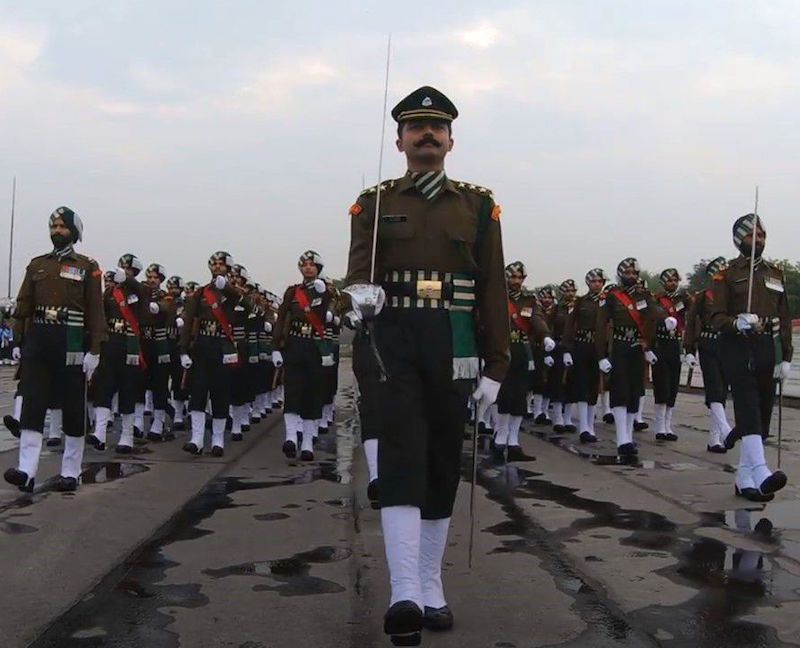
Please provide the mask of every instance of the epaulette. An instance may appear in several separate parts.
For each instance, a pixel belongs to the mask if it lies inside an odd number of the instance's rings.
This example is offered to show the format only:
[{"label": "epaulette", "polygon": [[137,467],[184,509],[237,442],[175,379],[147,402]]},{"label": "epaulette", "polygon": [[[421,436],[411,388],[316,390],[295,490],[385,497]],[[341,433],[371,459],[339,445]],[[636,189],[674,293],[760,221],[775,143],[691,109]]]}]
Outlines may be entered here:
[{"label": "epaulette", "polygon": [[492,199],[494,199],[493,193],[491,189],[474,184],[460,181],[452,181],[455,186],[458,190],[466,190],[483,196],[487,196]]},{"label": "epaulette", "polygon": [[75,253],[78,259],[86,261],[90,263],[90,264],[99,265],[95,259],[86,255],[77,252]]},{"label": "epaulette", "polygon": [[[385,181],[380,184],[381,192],[383,192],[393,188],[397,184],[397,180],[393,179]],[[373,194],[377,194],[378,185],[376,185],[363,190],[359,195],[359,197]]]}]

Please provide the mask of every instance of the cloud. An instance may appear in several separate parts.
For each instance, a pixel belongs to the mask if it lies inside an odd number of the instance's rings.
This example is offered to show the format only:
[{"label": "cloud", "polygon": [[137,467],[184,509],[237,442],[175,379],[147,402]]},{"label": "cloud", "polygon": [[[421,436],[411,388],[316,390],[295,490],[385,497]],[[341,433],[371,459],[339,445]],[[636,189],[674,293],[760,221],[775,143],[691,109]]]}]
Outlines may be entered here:
[{"label": "cloud", "polygon": [[489,24],[484,24],[473,28],[457,31],[456,36],[457,41],[469,47],[485,50],[495,45],[499,37],[500,33],[497,28]]},{"label": "cloud", "polygon": [[164,93],[169,92],[175,89],[177,84],[174,79],[161,70],[155,68],[148,64],[140,62],[130,63],[129,70],[129,74],[131,78],[138,87],[147,92],[152,93]]},{"label": "cloud", "polygon": [[30,69],[40,59],[47,41],[47,30],[44,26],[38,25],[15,23],[0,23],[0,90],[6,90],[25,81]]}]

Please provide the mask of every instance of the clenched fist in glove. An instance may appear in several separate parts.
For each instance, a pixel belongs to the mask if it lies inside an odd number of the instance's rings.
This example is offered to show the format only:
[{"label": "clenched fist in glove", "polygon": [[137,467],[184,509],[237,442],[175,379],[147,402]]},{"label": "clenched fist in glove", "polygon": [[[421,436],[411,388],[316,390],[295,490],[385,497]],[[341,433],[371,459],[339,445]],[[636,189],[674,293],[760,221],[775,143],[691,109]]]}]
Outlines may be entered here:
[{"label": "clenched fist in glove", "polygon": [[685,363],[686,363],[688,367],[693,368],[697,367],[698,363],[697,359],[695,355],[690,353],[687,353],[685,357]]},{"label": "clenched fist in glove", "polygon": [[225,288],[228,282],[226,277],[222,275],[218,275],[220,276],[215,277],[213,283],[216,289],[221,291]]},{"label": "clenched fist in glove", "polygon": [[652,350],[647,350],[644,354],[644,359],[648,364],[653,365],[659,360],[656,355]]},{"label": "clenched fist in glove", "polygon": [[192,360],[188,354],[181,354],[180,359],[181,365],[183,369],[190,369],[193,363]]},{"label": "clenched fist in glove", "polygon": [[496,401],[501,383],[485,376],[480,378],[477,388],[472,395],[472,399],[476,402],[477,416],[477,420],[481,420],[485,412]]},{"label": "clenched fist in glove", "polygon": [[280,351],[276,350],[272,352],[272,359],[273,365],[277,368],[283,366],[283,359],[282,355]]},{"label": "clenched fist in glove", "polygon": [[598,364],[599,368],[602,373],[607,374],[612,370],[612,363],[606,358],[602,358]]},{"label": "clenched fist in glove", "polygon": [[563,354],[563,363],[565,367],[572,367],[574,363],[571,353],[567,352]]}]

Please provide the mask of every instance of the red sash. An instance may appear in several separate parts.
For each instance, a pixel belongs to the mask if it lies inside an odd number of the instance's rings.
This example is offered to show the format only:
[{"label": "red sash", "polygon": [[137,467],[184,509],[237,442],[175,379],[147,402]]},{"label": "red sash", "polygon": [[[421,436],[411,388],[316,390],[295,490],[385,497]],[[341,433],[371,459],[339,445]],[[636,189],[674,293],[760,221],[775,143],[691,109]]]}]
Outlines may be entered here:
[{"label": "red sash", "polygon": [[517,329],[525,333],[530,339],[532,332],[532,326],[530,321],[526,321],[521,315],[515,303],[510,299],[508,299],[508,310],[511,321]]},{"label": "red sash", "polygon": [[683,319],[675,308],[674,304],[671,299],[665,295],[659,296],[659,301],[664,309],[668,312],[668,314],[676,319],[678,323],[677,330],[677,334],[682,334],[684,327],[684,323]]},{"label": "red sash", "polygon": [[295,289],[294,298],[305,312],[306,318],[316,332],[320,339],[325,340],[325,328],[319,317],[311,308],[311,306],[307,296],[299,284]]},{"label": "red sash", "polygon": [[[120,310],[121,315],[137,339],[141,340],[141,332],[138,321],[133,311],[127,303],[127,298],[124,292],[118,286],[113,289],[112,294]],[[143,370],[147,370],[147,364],[140,348],[139,353],[139,363]]]},{"label": "red sash", "polygon": [[212,314],[228,339],[235,347],[235,341],[232,326],[228,320],[215,291],[208,285],[203,288],[203,295],[212,310]]},{"label": "red sash", "polygon": [[647,340],[646,339],[643,316],[637,309],[630,296],[626,293],[618,288],[615,288],[610,291],[626,309],[628,314],[635,324],[643,341]]}]

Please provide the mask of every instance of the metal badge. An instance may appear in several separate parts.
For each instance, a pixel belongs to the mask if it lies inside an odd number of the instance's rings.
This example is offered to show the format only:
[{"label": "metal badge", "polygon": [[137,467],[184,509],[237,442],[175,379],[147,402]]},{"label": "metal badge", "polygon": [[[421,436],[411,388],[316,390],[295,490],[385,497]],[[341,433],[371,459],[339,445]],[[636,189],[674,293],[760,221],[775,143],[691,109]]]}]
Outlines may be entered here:
[{"label": "metal badge", "polygon": [[59,309],[54,307],[46,307],[44,314],[45,320],[53,322],[57,322],[59,318]]},{"label": "metal badge", "polygon": [[425,280],[420,280],[416,282],[416,295],[418,299],[433,299],[438,300],[442,298],[442,288],[443,286],[441,281]]}]

